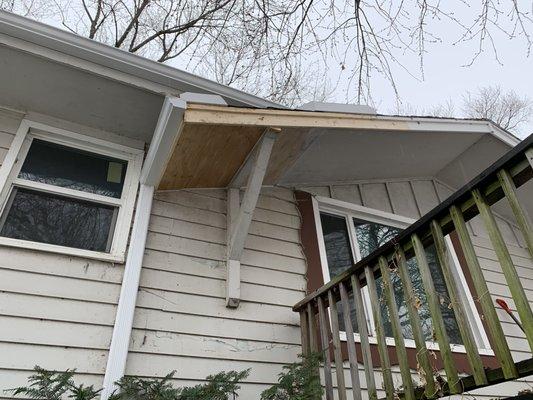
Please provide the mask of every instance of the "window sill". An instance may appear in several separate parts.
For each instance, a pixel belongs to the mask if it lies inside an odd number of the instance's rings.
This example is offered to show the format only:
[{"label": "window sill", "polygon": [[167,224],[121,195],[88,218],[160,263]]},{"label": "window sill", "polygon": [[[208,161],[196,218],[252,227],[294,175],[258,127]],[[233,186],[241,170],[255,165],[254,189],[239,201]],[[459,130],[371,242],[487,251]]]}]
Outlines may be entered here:
[{"label": "window sill", "polygon": [[[452,353],[466,354],[466,348],[462,345],[451,345],[451,349]],[[483,356],[495,356],[493,349],[479,348],[478,349],[479,354]],[[438,343],[434,342],[426,342],[426,346],[428,350],[435,351],[440,351]],[[405,347],[408,349],[417,349],[414,340],[409,339],[405,339]],[[386,342],[387,346],[395,347],[395,343],[394,338],[387,337]],[[340,338],[342,342],[347,342],[347,340],[345,332],[340,332]],[[376,345],[378,340],[374,337],[369,337],[369,343]],[[360,339],[358,334],[354,334],[354,339],[356,343],[360,343]]]},{"label": "window sill", "polygon": [[40,251],[84,258],[111,262],[121,264],[125,262],[125,254],[114,254],[67,247],[43,243],[29,241],[4,237],[0,237],[0,246],[12,247],[30,250]]}]

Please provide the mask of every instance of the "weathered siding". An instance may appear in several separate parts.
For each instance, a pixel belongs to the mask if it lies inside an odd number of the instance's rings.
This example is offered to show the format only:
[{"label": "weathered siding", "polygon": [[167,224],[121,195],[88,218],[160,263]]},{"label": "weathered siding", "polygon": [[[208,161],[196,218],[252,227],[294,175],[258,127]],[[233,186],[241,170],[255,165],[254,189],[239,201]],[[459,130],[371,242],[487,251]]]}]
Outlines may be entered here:
[{"label": "weathered siding", "polygon": [[259,392],[275,381],[283,365],[295,361],[300,349],[300,335],[298,315],[292,312],[291,307],[304,296],[306,266],[299,239],[300,220],[291,191],[283,189],[263,190],[255,212],[242,259],[241,294],[243,298],[238,309],[225,308],[226,203],[224,190],[209,190],[158,192],[154,200],[135,316],[135,325],[127,365],[127,374],[147,376],[161,376],[175,369],[177,385],[198,384],[209,375],[224,370],[240,370],[251,368],[250,375],[241,392],[242,398],[258,398]]},{"label": "weathered siding", "polygon": [[[305,187],[298,188],[320,196],[328,197],[412,218],[418,219],[452,194],[454,190],[440,181],[423,178],[419,179],[372,182],[360,182],[342,185],[336,185]],[[493,299],[502,298],[514,309],[514,305],[502,271],[481,220],[477,217],[468,223],[469,229]],[[513,224],[501,218],[496,219],[507,243],[514,262],[531,304],[533,307],[533,263],[529,256],[528,251],[523,246],[523,240],[519,231]],[[516,361],[532,357],[524,334],[504,311],[498,309],[498,314],[514,358]],[[524,385],[518,382],[503,384],[475,392],[477,397],[511,396],[516,394]],[[346,382],[350,382],[348,369],[345,369]],[[398,372],[395,376],[396,383],[401,381]]]}]

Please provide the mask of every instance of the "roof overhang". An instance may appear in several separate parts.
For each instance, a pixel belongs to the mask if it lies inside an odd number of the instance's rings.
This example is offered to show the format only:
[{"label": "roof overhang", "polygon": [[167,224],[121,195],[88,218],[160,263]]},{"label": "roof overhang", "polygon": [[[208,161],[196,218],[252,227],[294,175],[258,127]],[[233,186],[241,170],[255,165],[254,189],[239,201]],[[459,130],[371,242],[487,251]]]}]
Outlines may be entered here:
[{"label": "roof overhang", "polygon": [[174,95],[184,92],[208,93],[222,96],[229,104],[237,106],[266,107],[283,108],[278,104],[175,68],[98,42],[15,14],[0,10],[0,44],[18,49],[56,62],[61,63],[99,75],[163,95]]},{"label": "roof overhang", "polygon": [[403,117],[289,110],[255,109],[197,104],[188,104],[183,119],[182,130],[170,157],[159,186],[160,190],[168,190],[188,188],[222,188],[231,186],[244,186],[250,153],[267,128],[280,128],[281,132],[274,146],[264,181],[264,185],[309,185],[342,181],[388,178],[404,178],[416,176],[435,176],[452,164],[482,138],[494,145],[492,151],[484,155],[487,161],[497,159],[499,151],[504,151],[519,142],[517,138],[495,127],[490,121],[415,117]]}]

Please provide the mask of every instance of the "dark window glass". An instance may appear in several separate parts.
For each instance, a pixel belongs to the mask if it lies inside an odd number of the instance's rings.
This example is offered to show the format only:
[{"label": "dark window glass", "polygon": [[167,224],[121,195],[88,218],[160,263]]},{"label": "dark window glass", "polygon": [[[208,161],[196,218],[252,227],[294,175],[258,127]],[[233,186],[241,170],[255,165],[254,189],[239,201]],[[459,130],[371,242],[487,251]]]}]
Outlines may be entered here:
[{"label": "dark window glass", "polygon": [[15,188],[9,200],[7,211],[1,227],[0,235],[6,237],[64,246],[95,251],[109,252],[111,235],[115,222],[115,213],[119,210],[114,207],[23,189]]},{"label": "dark window glass", "polygon": [[121,197],[127,165],[127,161],[102,156],[40,140],[34,139],[31,144],[29,151],[19,174],[20,178],[101,195],[117,198]]},{"label": "dark window glass", "polygon": [[353,221],[355,228],[358,244],[362,259],[367,256],[380,247],[392,239],[401,232],[401,229],[376,223],[375,223],[354,219]]},{"label": "dark window glass", "polygon": [[[326,253],[330,275],[331,278],[335,277],[353,265],[353,258],[350,244],[350,240],[346,224],[346,218],[322,213],[320,214],[324,240],[326,249]],[[354,332],[358,332],[355,308],[352,296],[350,296],[350,314]],[[339,329],[345,332],[345,326],[342,313],[342,303],[337,303],[339,311]]]},{"label": "dark window glass", "polygon": [[[449,301],[449,297],[442,272],[437,257],[435,248],[433,245],[426,248],[426,254],[436,290],[441,300],[441,310],[446,328],[451,343],[462,344],[454,313]],[[362,258],[368,255],[400,233],[401,229],[380,224],[353,219],[357,238]],[[431,318],[427,304],[427,300],[416,259],[410,258],[407,263],[414,290],[413,295],[420,300],[420,306],[418,310],[425,339],[429,341],[435,341]],[[395,294],[395,298],[404,337],[409,339],[413,339],[412,331],[406,303],[406,297],[398,274],[393,271],[391,278]],[[384,301],[380,301],[382,319],[387,337],[393,337],[392,328],[388,315],[387,307]],[[382,289],[382,278],[377,278],[376,282],[379,299],[383,298]]]}]

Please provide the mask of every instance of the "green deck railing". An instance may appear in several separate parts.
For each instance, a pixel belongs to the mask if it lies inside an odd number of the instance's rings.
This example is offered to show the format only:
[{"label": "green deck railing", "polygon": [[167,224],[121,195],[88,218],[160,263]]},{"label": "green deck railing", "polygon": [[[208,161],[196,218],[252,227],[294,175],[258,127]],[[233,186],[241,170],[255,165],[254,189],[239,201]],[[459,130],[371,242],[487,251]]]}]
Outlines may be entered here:
[{"label": "green deck railing", "polygon": [[[400,396],[406,399],[435,398],[445,395],[461,393],[480,387],[533,374],[533,360],[515,363],[491,297],[485,280],[466,223],[471,219],[479,215],[484,224],[509,288],[531,350],[533,350],[533,315],[529,302],[491,208],[497,202],[505,198],[511,208],[530,254],[533,259],[533,226],[517,195],[516,190],[533,177],[533,134],[474,179],[393,239],[342,273],[295,305],[292,310],[300,313],[303,352],[322,352],[324,356],[323,368],[326,400],[334,399],[332,364],[336,371],[344,371],[344,358],[348,361],[353,399],[361,399],[361,386],[357,353],[350,311],[350,301],[352,299],[359,329],[360,347],[369,399],[378,399],[367,325],[361,290],[366,285],[370,297],[383,386],[388,400]],[[416,258],[432,321],[435,340],[438,344],[446,378],[444,383],[437,379],[422,331],[415,296],[406,296],[408,313],[416,349],[419,368],[426,381],[424,387],[415,387],[400,322],[390,274],[397,273],[405,293],[413,293],[413,284],[407,268],[407,259]],[[492,349],[500,367],[490,370],[484,365],[462,302],[459,296],[459,287],[453,273],[445,243],[445,236],[455,231],[461,247],[478,297],[492,345]],[[441,309],[425,250],[428,245],[434,245],[470,367],[471,375],[461,377],[454,360]],[[401,385],[394,385],[381,312],[380,300],[386,303],[401,377]],[[346,379],[344,373],[335,373],[337,399],[347,400]],[[339,329],[338,303],[342,308],[341,316],[346,330],[346,350],[343,354]],[[379,275],[383,278],[382,299],[378,298],[376,279]],[[533,199],[527,199],[529,207]]]}]

